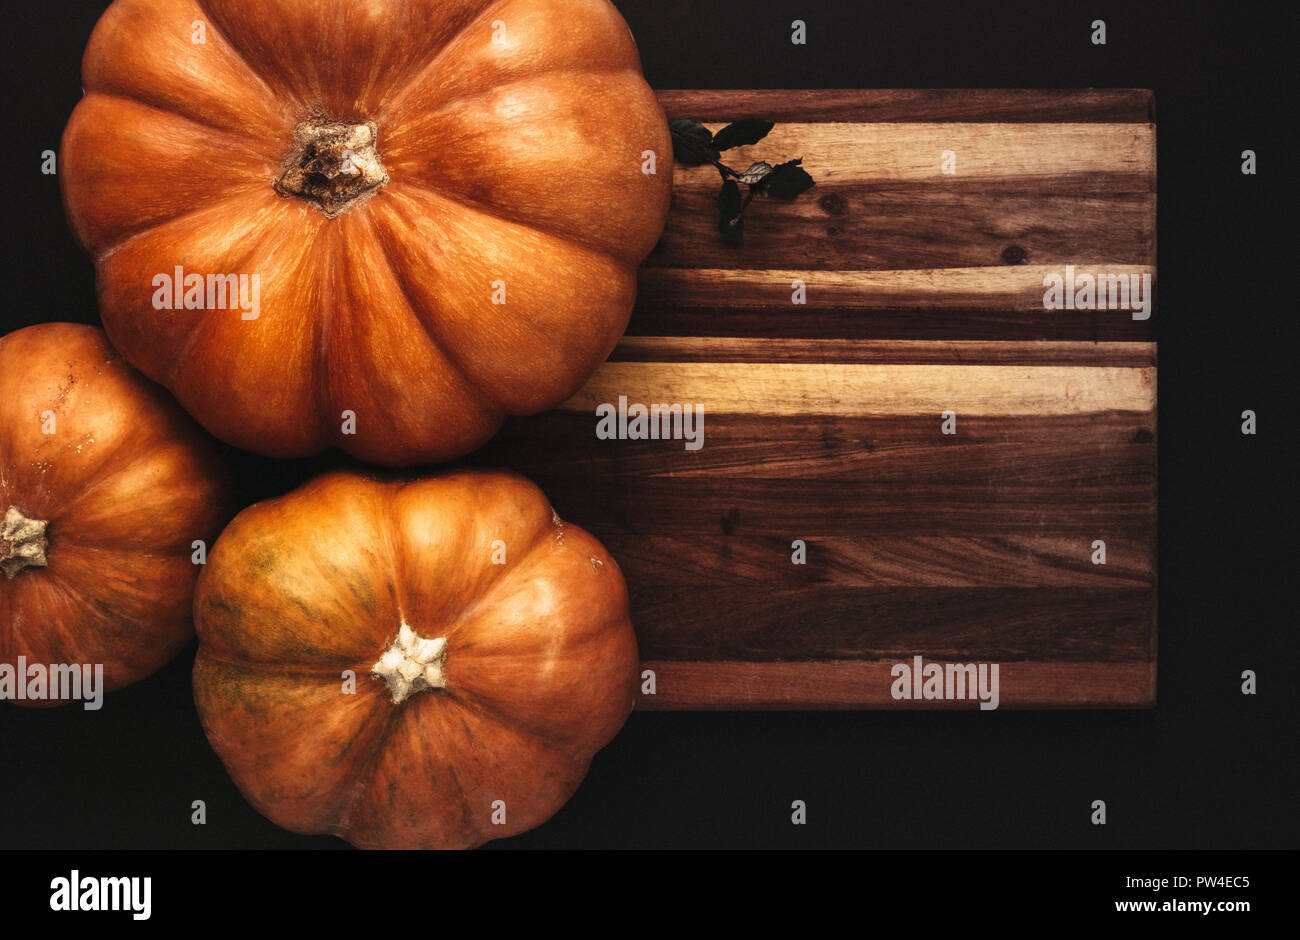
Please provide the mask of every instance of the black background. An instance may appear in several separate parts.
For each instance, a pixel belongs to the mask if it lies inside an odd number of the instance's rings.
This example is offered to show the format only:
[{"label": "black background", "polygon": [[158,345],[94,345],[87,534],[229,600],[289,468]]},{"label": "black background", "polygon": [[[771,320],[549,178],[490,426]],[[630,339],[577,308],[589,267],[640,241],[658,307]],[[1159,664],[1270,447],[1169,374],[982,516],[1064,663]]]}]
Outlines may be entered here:
[{"label": "black background", "polygon": [[[1245,4],[878,3],[753,0],[617,0],[640,46],[646,78],[655,88],[954,87],[1135,87],[1155,90],[1159,170],[1159,704],[1149,711],[1074,712],[638,713],[596,759],[582,788],[552,821],[497,847],[1254,848],[1297,846],[1296,671],[1293,510],[1294,397],[1290,385],[1295,293],[1295,83],[1296,13],[1268,14]],[[190,696],[193,645],[161,673],[109,697],[103,710],[0,708],[0,848],[346,848],[339,839],[295,836],[264,820],[240,797],[204,738]],[[56,178],[39,174],[40,151],[54,149],[79,93],[79,56],[105,2],[44,0],[6,6],[3,34],[3,285],[0,333],[47,320],[97,322],[91,264],[74,243],[63,216]],[[246,502],[285,492],[343,458],[280,462],[236,455]],[[1239,153],[1250,147],[1259,155],[1259,175],[1242,176]],[[1259,435],[1239,434],[1241,410],[1259,413]],[[1240,672],[1258,671],[1259,695],[1240,695]],[[789,23],[806,20],[808,45],[791,46]],[[1088,823],[1093,799],[1107,801],[1108,825]],[[808,825],[789,823],[793,799],[808,803]],[[194,799],[207,801],[207,826],[190,825]],[[1106,20],[1108,43],[1092,46],[1090,23]],[[560,505],[560,515],[582,525],[582,505]]]}]

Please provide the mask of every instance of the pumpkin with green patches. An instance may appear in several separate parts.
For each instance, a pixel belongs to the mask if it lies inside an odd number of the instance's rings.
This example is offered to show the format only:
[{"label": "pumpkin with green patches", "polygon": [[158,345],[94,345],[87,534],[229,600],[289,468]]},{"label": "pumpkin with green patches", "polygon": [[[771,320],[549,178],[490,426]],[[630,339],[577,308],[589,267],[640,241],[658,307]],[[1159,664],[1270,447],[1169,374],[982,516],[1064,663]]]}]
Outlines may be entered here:
[{"label": "pumpkin with green patches", "polygon": [[463,472],[408,482],[391,482],[343,471],[317,479],[291,494],[250,507],[236,517],[215,544],[195,595],[195,618],[200,644],[194,671],[195,698],[205,733],[241,791],[269,820],[298,833],[333,833],[362,848],[464,848],[531,829],[552,816],[576,790],[594,753],[618,732],[634,704],[638,660],[625,585],[617,564],[591,535],[559,518],[540,491],[520,476],[502,472]]}]

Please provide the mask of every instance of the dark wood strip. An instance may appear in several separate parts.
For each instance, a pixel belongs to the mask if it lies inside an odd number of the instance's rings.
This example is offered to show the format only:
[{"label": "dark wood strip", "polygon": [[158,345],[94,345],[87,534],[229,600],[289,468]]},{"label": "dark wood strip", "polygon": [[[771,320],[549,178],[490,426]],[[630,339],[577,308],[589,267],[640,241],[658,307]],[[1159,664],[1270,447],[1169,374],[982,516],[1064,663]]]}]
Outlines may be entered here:
[{"label": "dark wood strip", "polygon": [[1107,176],[1096,176],[1095,191],[1073,194],[1059,190],[1054,179],[1021,180],[1018,190],[1001,192],[965,182],[931,182],[927,188],[880,190],[864,185],[821,185],[796,201],[755,200],[746,211],[744,245],[738,248],[721,243],[717,229],[717,174],[697,185],[676,188],[664,235],[645,263],[647,267],[696,268],[883,270],[995,266],[1011,264],[1154,265],[1154,196],[1148,189],[1136,192],[1105,191]]},{"label": "dark wood strip", "polygon": [[[899,660],[832,662],[668,662],[651,660],[642,664],[656,674],[656,695],[639,695],[636,706],[639,710],[740,709],[750,708],[823,710],[859,708],[944,709],[978,709],[978,701],[894,700],[890,694],[891,670]],[[1120,708],[1151,707],[1156,704],[1156,663],[1009,662],[999,664],[999,708]]]},{"label": "dark wood strip", "polygon": [[655,92],[669,118],[682,117],[703,121],[732,121],[747,117],[761,117],[776,121],[933,122],[1154,123],[1153,92],[1139,89],[903,89],[735,90],[672,90]]},{"label": "dark wood strip", "polygon": [[1148,342],[1069,342],[959,341],[941,342],[906,340],[821,340],[730,337],[624,336],[608,359],[613,362],[820,363],[854,363],[957,365],[1003,364],[1057,366],[1079,366],[1150,367],[1156,364],[1156,345]]},{"label": "dark wood strip", "polygon": [[[1035,533],[992,537],[921,537],[904,534],[819,537],[813,524],[806,533],[794,533],[803,543],[803,564],[792,563],[792,537],[726,535],[719,533],[673,536],[631,537],[612,531],[604,533],[629,583],[647,585],[697,585],[701,587],[803,589],[814,602],[821,588],[942,587],[1044,587],[1067,588],[1150,587],[1154,582],[1154,539],[1149,531],[1080,529],[1048,535]],[[1105,565],[1092,563],[1094,541],[1101,536],[1106,541],[1107,557]]]},{"label": "dark wood strip", "polygon": [[705,416],[705,445],[698,451],[686,452],[679,441],[597,440],[595,414],[557,411],[509,420],[499,435],[475,454],[473,460],[490,465],[517,465],[529,472],[561,480],[567,475],[609,476],[679,475],[716,469],[723,476],[747,473],[761,477],[764,464],[771,468],[770,476],[795,479],[806,473],[816,476],[819,463],[836,462],[857,479],[868,479],[876,467],[910,459],[919,473],[928,462],[949,463],[955,471],[984,464],[1031,459],[1036,447],[1061,459],[1072,447],[1079,463],[1103,462],[1111,447],[1118,447],[1133,461],[1154,467],[1155,417],[1151,412],[1112,411],[1051,416],[971,416],[959,419],[957,435],[939,435],[939,416],[762,416],[735,414]]},{"label": "dark wood strip", "polygon": [[877,659],[923,653],[929,657],[950,661],[1040,660],[1132,662],[1152,659],[1150,588],[860,588],[820,587],[815,591],[772,587],[758,592],[750,586],[630,584],[633,621],[643,659],[695,661],[800,661]]},{"label": "dark wood strip", "polygon": [[1135,470],[1129,479],[1088,489],[1076,483],[1005,486],[994,474],[974,472],[969,479],[955,484],[858,482],[843,480],[818,480],[815,486],[798,479],[717,478],[698,481],[607,476],[594,480],[586,473],[575,473],[567,480],[549,480],[534,476],[563,514],[608,542],[622,532],[631,537],[740,532],[747,537],[854,536],[864,533],[924,536],[996,536],[1092,527],[1100,534],[1155,525],[1155,501],[1150,479]]},{"label": "dark wood strip", "polygon": [[[802,481],[822,487],[838,482],[878,486],[933,485],[1019,487],[1147,487],[1154,490],[1155,443],[1150,441],[1085,444],[1060,438],[1031,442],[976,442],[939,438],[937,415],[924,421],[932,427],[932,440],[909,443],[878,443],[858,434],[852,421],[824,420],[816,416],[769,419],[744,417],[733,426],[731,415],[705,415],[705,445],[698,451],[686,451],[680,441],[588,441],[594,426],[579,430],[567,454],[606,464],[602,476],[612,473],[637,481],[678,480],[684,487],[745,489],[751,480]],[[807,432],[822,431],[818,439],[792,434],[780,436],[792,422],[804,421]],[[774,436],[760,439],[743,436],[747,428],[762,428]]]},{"label": "dark wood strip", "polygon": [[1018,309],[981,306],[927,307],[919,298],[915,306],[864,309],[853,307],[729,306],[725,302],[696,306],[670,306],[644,295],[639,297],[626,336],[713,336],[782,339],[917,340],[933,341],[966,340],[1018,341],[1155,342],[1158,311],[1147,320],[1133,320],[1126,310],[1042,311],[1030,314]]}]

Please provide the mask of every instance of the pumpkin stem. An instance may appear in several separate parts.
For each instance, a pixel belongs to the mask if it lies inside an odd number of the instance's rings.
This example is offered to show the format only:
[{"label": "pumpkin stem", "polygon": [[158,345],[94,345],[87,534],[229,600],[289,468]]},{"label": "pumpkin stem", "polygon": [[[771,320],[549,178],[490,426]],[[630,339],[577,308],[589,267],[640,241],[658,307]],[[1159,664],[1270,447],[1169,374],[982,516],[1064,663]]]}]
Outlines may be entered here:
[{"label": "pumpkin stem", "polygon": [[444,637],[429,639],[420,636],[404,621],[400,627],[398,637],[372,668],[372,675],[387,682],[394,704],[400,704],[412,695],[425,689],[442,689],[446,683],[444,668],[446,641]]},{"label": "pumpkin stem", "polygon": [[47,565],[47,554],[48,544],[46,536],[47,522],[30,519],[14,506],[9,506],[0,525],[0,569],[9,580],[15,577],[19,571],[28,566],[43,567]]},{"label": "pumpkin stem", "polygon": [[298,124],[294,130],[293,146],[282,162],[283,172],[273,185],[277,192],[301,198],[313,205],[330,219],[345,211],[354,203],[382,187],[389,179],[377,151],[377,127],[376,123],[352,124],[317,120]]}]

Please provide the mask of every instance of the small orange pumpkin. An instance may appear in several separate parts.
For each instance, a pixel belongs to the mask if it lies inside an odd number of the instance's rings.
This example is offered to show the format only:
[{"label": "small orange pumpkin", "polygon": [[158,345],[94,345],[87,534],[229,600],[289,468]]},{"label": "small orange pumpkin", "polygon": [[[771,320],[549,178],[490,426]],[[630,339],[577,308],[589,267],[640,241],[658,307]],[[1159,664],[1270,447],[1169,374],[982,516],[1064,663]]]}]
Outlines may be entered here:
[{"label": "small orange pumpkin", "polygon": [[[195,540],[211,541],[227,517],[227,489],[218,449],[164,391],[128,367],[96,327],[53,322],[19,330],[0,339],[0,570],[0,663],[48,666],[102,665],[106,692],[143,678],[171,659],[192,635],[191,600],[200,565],[194,564]],[[34,706],[61,704],[60,700],[27,698],[18,702]]]},{"label": "small orange pumpkin", "polygon": [[99,21],[83,58],[83,97],[62,136],[59,178],[71,227],[96,263],[102,320],[112,342],[141,372],[168,387],[199,423],[227,442],[272,457],[304,456],[334,445],[375,464],[406,465],[456,457],[484,443],[508,416],[545,410],[571,395],[615,346],[632,310],[638,265],[656,243],[667,216],[672,169],[671,141],[662,109],[642,77],[638,52],[626,24],[606,0],[118,0]]},{"label": "small orange pumpkin", "polygon": [[592,757],[621,727],[633,706],[638,661],[625,584],[617,565],[593,536],[560,520],[539,489],[518,475],[499,472],[463,472],[407,483],[381,482],[348,471],[317,479],[289,495],[254,505],[235,517],[215,545],[194,597],[200,645],[194,669],[195,698],[206,735],[241,791],[269,820],[298,833],[334,833],[363,848],[464,848],[529,829],[550,818],[578,787]]}]

